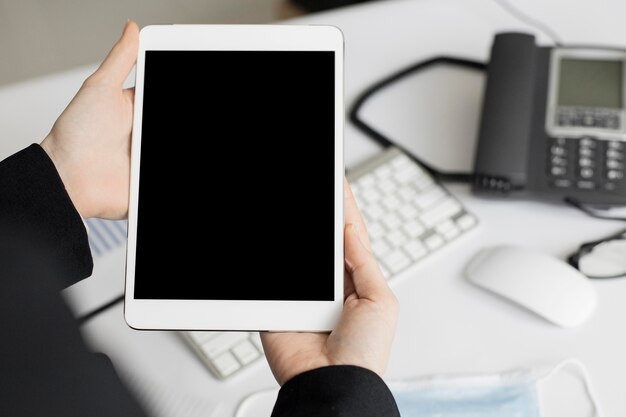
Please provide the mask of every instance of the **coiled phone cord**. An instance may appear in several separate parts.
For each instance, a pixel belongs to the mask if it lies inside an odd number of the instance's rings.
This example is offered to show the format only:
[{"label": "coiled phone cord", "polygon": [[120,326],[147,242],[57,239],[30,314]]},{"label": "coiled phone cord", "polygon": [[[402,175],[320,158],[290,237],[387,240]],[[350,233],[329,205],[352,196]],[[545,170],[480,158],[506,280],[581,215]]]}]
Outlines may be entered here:
[{"label": "coiled phone cord", "polygon": [[506,194],[521,188],[513,185],[506,177],[487,176],[475,173],[457,172],[447,172],[439,170],[403,147],[397,144],[367,123],[360,117],[359,112],[365,102],[375,94],[389,85],[413,73],[435,65],[450,65],[463,67],[478,71],[485,71],[487,64],[474,60],[456,57],[438,56],[411,65],[383,79],[372,86],[359,95],[350,109],[348,115],[349,120],[358,128],[384,147],[394,146],[402,151],[439,181],[444,182],[474,184],[482,189],[486,189],[498,194]]},{"label": "coiled phone cord", "polygon": [[431,66],[443,64],[466,67],[474,70],[483,71],[486,69],[486,63],[468,59],[444,56],[438,56],[411,65],[383,79],[364,91],[355,101],[349,111],[348,116],[350,121],[357,127],[379,143],[384,147],[395,146],[401,150],[438,180],[447,182],[470,183],[476,180],[476,176],[472,173],[456,172],[443,172],[436,169],[422,159],[398,145],[368,124],[359,116],[359,112],[363,105],[368,99],[381,90],[391,84],[413,73]]}]

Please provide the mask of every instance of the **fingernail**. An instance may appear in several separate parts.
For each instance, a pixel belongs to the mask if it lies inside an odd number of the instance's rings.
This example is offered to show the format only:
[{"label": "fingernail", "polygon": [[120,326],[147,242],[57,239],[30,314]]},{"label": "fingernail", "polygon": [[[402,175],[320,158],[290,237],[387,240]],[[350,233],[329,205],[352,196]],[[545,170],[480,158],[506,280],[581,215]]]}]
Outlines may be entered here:
[{"label": "fingernail", "polygon": [[347,223],[345,226],[347,232],[350,233],[354,233],[356,232],[355,225],[351,223]]}]

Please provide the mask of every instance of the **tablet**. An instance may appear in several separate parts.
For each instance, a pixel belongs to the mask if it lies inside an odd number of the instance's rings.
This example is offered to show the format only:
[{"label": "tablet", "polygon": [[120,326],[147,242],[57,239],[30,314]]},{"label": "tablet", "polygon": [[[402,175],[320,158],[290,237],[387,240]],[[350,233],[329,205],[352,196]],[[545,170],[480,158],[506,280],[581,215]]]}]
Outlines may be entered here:
[{"label": "tablet", "polygon": [[142,28],[137,62],[134,119],[131,150],[131,175],[125,293],[125,320],[134,329],[285,331],[330,331],[337,321],[343,307],[343,123],[343,36],[335,26],[276,25],[158,25]]}]

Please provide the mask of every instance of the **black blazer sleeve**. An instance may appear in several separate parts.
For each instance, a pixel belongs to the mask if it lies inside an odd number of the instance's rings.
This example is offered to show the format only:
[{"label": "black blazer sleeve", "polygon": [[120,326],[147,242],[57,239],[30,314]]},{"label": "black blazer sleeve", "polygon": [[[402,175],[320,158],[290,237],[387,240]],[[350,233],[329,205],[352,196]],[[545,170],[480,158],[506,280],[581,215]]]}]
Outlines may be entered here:
[{"label": "black blazer sleeve", "polygon": [[39,145],[32,145],[0,163],[0,407],[0,416],[128,417],[145,416],[144,412],[119,378],[107,357],[88,350],[81,337],[77,323],[68,307],[64,304],[60,290],[91,274],[92,264],[85,227],[74,207],[51,160]]},{"label": "black blazer sleeve", "polygon": [[375,373],[365,368],[345,365],[346,366],[332,366],[315,369],[296,376],[283,385],[280,390],[271,417],[400,417],[396,403],[391,392],[383,380]]}]

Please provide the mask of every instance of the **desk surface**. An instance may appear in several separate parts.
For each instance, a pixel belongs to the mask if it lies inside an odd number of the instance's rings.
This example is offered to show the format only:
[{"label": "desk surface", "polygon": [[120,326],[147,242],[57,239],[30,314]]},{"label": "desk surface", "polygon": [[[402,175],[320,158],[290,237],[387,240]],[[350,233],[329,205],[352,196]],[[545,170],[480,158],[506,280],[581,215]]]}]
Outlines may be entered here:
[{"label": "desk surface", "polygon": [[[481,199],[470,194],[467,185],[449,187],[481,220],[479,229],[392,284],[401,304],[399,325],[387,374],[389,380],[439,373],[494,372],[511,368],[553,364],[567,357],[577,357],[587,365],[606,415],[626,415],[626,362],[621,358],[626,349],[626,334],[623,330],[626,317],[626,279],[593,283],[599,294],[599,306],[590,321],[577,329],[560,329],[465,282],[461,270],[474,253],[486,245],[509,243],[533,247],[562,258],[583,242],[610,234],[624,226],[619,223],[592,219],[571,208],[526,201],[497,201]],[[540,43],[550,44],[550,39],[516,19],[491,0],[386,0],[318,14],[285,22],[333,24],[343,29],[346,42],[345,102],[350,104],[360,91],[383,76],[420,59],[444,53],[487,61],[493,33],[505,30],[521,30],[537,34]],[[406,88],[393,88],[364,109],[365,117],[434,164],[446,168],[469,169],[474,146],[483,79],[480,75],[444,69],[406,80]],[[221,405],[213,415],[231,417],[238,403],[250,393],[276,385],[264,361],[227,382],[219,382],[210,375],[176,335],[166,332],[135,332],[124,324],[120,305],[84,325],[85,334],[94,347],[110,354],[115,364],[156,384]],[[0,158],[44,137],[61,111],[95,65],[0,89]],[[618,1],[568,1],[514,0],[528,14],[547,23],[567,43],[625,45],[626,31],[622,16],[626,15],[626,5]],[[94,277],[65,292],[77,314],[94,307],[121,292],[123,280],[123,249],[97,260]],[[543,399],[549,410],[558,408],[562,416],[588,415],[583,402],[570,401],[580,386],[565,378],[547,388]],[[379,147],[348,124],[346,128],[346,163],[347,167],[379,151]]]}]

